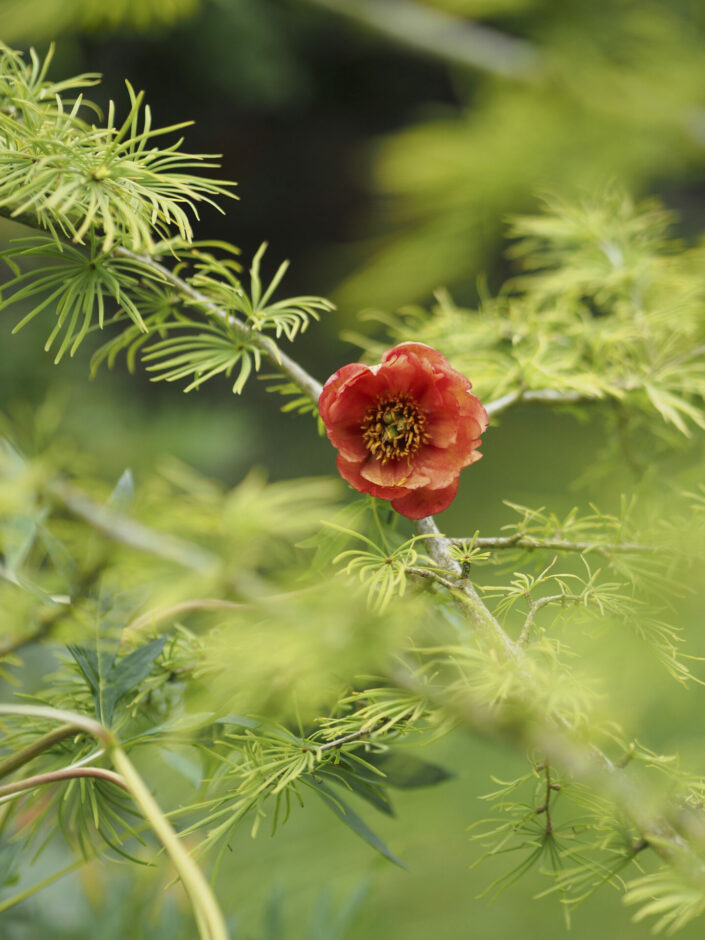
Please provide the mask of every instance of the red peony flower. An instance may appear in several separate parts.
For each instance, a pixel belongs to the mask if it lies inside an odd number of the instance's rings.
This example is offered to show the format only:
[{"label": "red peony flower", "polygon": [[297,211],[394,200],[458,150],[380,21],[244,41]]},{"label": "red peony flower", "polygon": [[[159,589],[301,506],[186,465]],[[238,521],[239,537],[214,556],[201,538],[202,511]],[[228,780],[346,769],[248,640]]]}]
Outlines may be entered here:
[{"label": "red peony flower", "polygon": [[441,354],[424,343],[407,342],[386,351],[377,367],[354,362],[344,366],[327,380],[317,404],[330,441],[338,450],[337,466],[341,474],[356,490],[389,500],[396,511],[408,518],[416,519],[445,510],[457,493],[460,470],[479,459],[480,436],[488,424],[487,414],[479,400],[470,393],[471,382],[453,368]]}]

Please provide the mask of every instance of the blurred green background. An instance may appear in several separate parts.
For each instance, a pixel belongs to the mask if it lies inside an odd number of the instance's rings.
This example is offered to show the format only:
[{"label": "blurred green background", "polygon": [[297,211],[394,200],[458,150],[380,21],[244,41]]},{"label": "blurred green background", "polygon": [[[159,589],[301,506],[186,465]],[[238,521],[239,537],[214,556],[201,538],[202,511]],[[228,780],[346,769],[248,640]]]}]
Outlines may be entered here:
[{"label": "blurred green background", "polygon": [[[485,281],[494,291],[511,271],[502,237],[508,216],[536,209],[537,194],[546,190],[570,197],[621,185],[635,196],[655,195],[680,213],[683,239],[697,239],[705,225],[705,6],[700,0],[432,0],[111,0],[0,0],[0,38],[21,49],[57,40],[53,77],[98,70],[105,78],[93,96],[104,107],[112,97],[126,110],[125,78],[145,91],[158,124],[195,118],[186,143],[192,150],[223,153],[223,176],[238,180],[240,200],[223,215],[204,210],[197,236],[225,238],[241,246],[245,263],[265,239],[271,260],[292,259],[285,291],[328,294],[339,310],[297,343],[296,356],[321,380],[357,353],[338,339],[364,309],[392,310],[405,303],[429,301],[435,288],[446,285],[459,301],[472,304]],[[324,810],[308,805],[273,840],[239,831],[218,882],[218,895],[243,938],[466,938],[543,937],[563,933],[563,917],[555,897],[530,900],[543,883],[529,875],[491,905],[475,897],[502,869],[496,860],[470,871],[480,852],[464,830],[486,810],[476,797],[494,788],[488,775],[508,778],[524,771],[522,758],[501,748],[458,733],[433,745],[426,755],[454,769],[457,778],[440,788],[397,797],[397,820],[374,820],[379,832],[410,867],[406,873],[377,858]],[[0,407],[20,419],[50,397],[64,412],[63,428],[106,478],[116,478],[128,464],[139,478],[166,452],[228,482],[238,482],[252,465],[264,466],[272,479],[334,472],[334,452],[303,417],[284,416],[261,383],[236,400],[224,381],[187,396],[119,369],[88,382],[88,349],[56,368],[41,350],[45,326],[36,322],[14,338],[9,332],[20,315],[0,313]],[[441,520],[450,534],[496,533],[509,516],[502,499],[563,511],[596,497],[606,510],[616,504],[622,482],[574,486],[603,444],[601,426],[528,408],[509,415],[486,437],[483,460],[468,473],[456,502]],[[17,940],[93,936],[161,936],[150,918],[161,887],[134,885],[126,867],[97,865],[69,877],[3,917],[0,934]],[[609,667],[598,636],[588,642],[626,725],[643,733],[649,746],[684,749],[693,769],[704,771],[694,693],[675,687],[654,661],[630,675],[633,641],[610,635]],[[648,926],[631,924],[617,893],[606,889],[575,914],[572,936],[646,937]],[[190,922],[166,908],[161,914],[164,937],[190,936]],[[691,635],[701,626],[696,603],[685,602],[678,613]],[[0,242],[22,233],[10,223],[1,222]],[[700,936],[697,924],[682,936]]]}]

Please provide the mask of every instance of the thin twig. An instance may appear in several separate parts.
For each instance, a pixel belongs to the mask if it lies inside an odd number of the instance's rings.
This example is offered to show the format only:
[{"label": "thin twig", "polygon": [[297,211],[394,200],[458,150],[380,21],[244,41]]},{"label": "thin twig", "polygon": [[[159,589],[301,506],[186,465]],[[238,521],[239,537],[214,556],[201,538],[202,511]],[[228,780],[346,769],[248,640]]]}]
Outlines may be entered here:
[{"label": "thin twig", "polygon": [[147,527],[114,510],[110,507],[96,502],[71,485],[63,481],[56,481],[49,486],[49,492],[65,506],[70,512],[87,522],[97,530],[114,540],[187,568],[203,572],[212,571],[219,563],[219,557],[195,544],[174,536]]},{"label": "thin twig", "polygon": [[553,834],[553,824],[551,814],[551,800],[553,792],[560,789],[560,785],[553,783],[551,777],[549,760],[546,759],[540,769],[544,770],[546,783],[544,804],[536,809],[536,814],[544,813],[546,818],[545,833],[548,838]]},{"label": "thin twig", "polygon": [[176,617],[184,613],[201,610],[242,609],[250,605],[216,598],[203,598],[185,601],[157,610],[150,610],[131,621],[124,629],[121,636],[121,644],[133,638],[145,628],[153,626],[162,621],[171,617]]},{"label": "thin twig", "polygon": [[0,787],[0,798],[34,789],[37,787],[78,778],[95,778],[109,781],[129,792],[129,788],[121,775],[110,770],[102,768],[82,767],[84,768],[64,768],[28,777]]},{"label": "thin twig", "polygon": [[305,371],[298,363],[285,354],[271,338],[253,329],[174,273],[167,267],[148,255],[136,253],[122,246],[118,246],[113,249],[114,254],[136,261],[152,270],[191,302],[209,315],[228,322],[238,334],[244,343],[256,347],[285,375],[316,403],[322,391],[322,385]]},{"label": "thin twig", "polygon": [[[435,691],[425,683],[421,684],[413,675],[396,670],[393,679],[399,687],[412,691],[459,719],[469,730],[494,740],[505,738],[522,749],[542,753],[551,764],[560,766],[567,775],[583,783],[591,784],[611,799],[634,824],[641,836],[665,861],[705,878],[705,862],[671,821],[667,812],[654,809],[653,794],[636,778],[627,775],[596,746],[584,743],[569,722],[562,720],[557,725],[540,720],[528,702],[526,708],[505,710],[476,702],[470,695],[448,699],[441,689]],[[689,837],[702,844],[705,834],[701,822],[693,817],[678,813],[678,825],[690,827]]]},{"label": "thin twig", "polygon": [[75,736],[80,731],[74,724],[68,723],[38,738],[34,742],[4,761],[0,765],[0,779],[7,776],[59,742],[69,737]]},{"label": "thin twig", "polygon": [[114,746],[115,740],[111,732],[97,721],[81,713],[41,705],[0,703],[0,715],[17,716],[29,718],[37,718],[72,726],[93,736],[104,746],[110,749]]},{"label": "thin twig", "polygon": [[580,392],[551,389],[519,390],[505,394],[499,398],[486,404],[485,409],[490,417],[495,416],[507,410],[518,403],[535,403],[560,405],[588,401],[594,402],[601,399],[597,396],[587,396]]},{"label": "thin twig", "polygon": [[563,601],[569,601],[577,603],[584,599],[582,595],[578,595],[563,593],[541,597],[532,602],[528,613],[519,636],[518,643],[521,646],[525,646],[529,641],[534,620],[537,612],[544,607],[552,603]]},{"label": "thin twig", "polygon": [[462,577],[461,566],[451,553],[452,543],[448,538],[440,533],[433,517],[429,516],[416,521],[417,532],[428,537],[425,543],[431,556],[437,567],[450,573],[454,589],[463,596],[470,621],[493,644],[500,647],[503,653],[510,658],[516,658],[518,651],[514,641],[508,636],[480,598],[470,580]]},{"label": "thin twig", "polygon": [[353,742],[369,736],[374,732],[370,729],[356,731],[316,747],[315,750],[318,755],[338,748],[347,743]]},{"label": "thin twig", "polygon": [[347,17],[389,39],[449,64],[466,68],[477,68],[497,75],[526,80],[536,77],[541,64],[540,54],[528,41],[501,33],[496,29],[453,16],[439,9],[433,9],[410,0],[318,0],[307,1],[337,14]]},{"label": "thin twig", "polygon": [[520,533],[511,536],[501,537],[488,537],[473,539],[451,538],[450,542],[454,545],[463,545],[471,542],[474,548],[498,550],[507,549],[547,550],[571,552],[581,552],[598,551],[607,557],[611,554],[618,553],[652,553],[659,550],[657,546],[638,543],[603,543],[591,541],[572,541],[559,538],[551,538],[541,539]]},{"label": "thin twig", "polygon": [[[149,255],[133,251],[126,247],[117,245],[111,249],[111,253],[138,263],[156,273],[160,280],[170,285],[192,305],[197,306],[208,315],[228,322],[245,344],[255,347],[260,351],[285,375],[316,403],[322,391],[322,385],[301,367],[297,362],[285,354],[273,339],[253,329],[241,320],[221,307],[178,275]],[[25,226],[42,231],[46,231],[40,220],[31,212],[13,215],[12,206],[2,205],[0,209],[0,215]],[[67,239],[59,239],[69,244],[75,244]]]},{"label": "thin twig", "polygon": [[408,566],[404,569],[406,573],[422,580],[430,580],[440,584],[445,587],[451,590],[457,590],[457,584],[453,581],[445,577],[433,569],[413,566]]}]

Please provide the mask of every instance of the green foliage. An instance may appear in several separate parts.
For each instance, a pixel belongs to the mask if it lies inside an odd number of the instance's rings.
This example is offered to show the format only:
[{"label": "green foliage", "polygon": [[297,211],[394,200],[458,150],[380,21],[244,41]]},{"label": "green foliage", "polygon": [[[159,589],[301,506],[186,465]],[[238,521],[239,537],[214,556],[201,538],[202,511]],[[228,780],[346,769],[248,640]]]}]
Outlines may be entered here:
[{"label": "green foliage", "polygon": [[[0,207],[13,216],[35,218],[45,227],[79,243],[92,231],[102,232],[101,250],[107,252],[116,242],[136,251],[151,249],[155,233],[166,238],[174,231],[186,242],[193,236],[188,213],[197,214],[197,203],[215,204],[212,197],[229,195],[232,184],[215,182],[183,171],[196,167],[207,168],[216,165],[203,156],[180,152],[181,140],[162,148],[155,146],[156,139],[184,128],[188,123],[153,129],[150,108],[143,108],[143,93],[138,94],[127,84],[131,108],[122,124],[117,126],[114,103],[110,104],[105,128],[89,124],[78,115],[84,104],[81,90],[96,83],[96,76],[82,76],[57,84],[46,81],[51,51],[42,64],[33,52],[30,65],[4,45],[0,49],[0,169],[2,173]],[[67,92],[78,92],[76,99],[62,99]]]},{"label": "green foliage", "polygon": [[[147,330],[138,308],[132,300],[126,285],[136,286],[141,278],[150,276],[138,259],[116,257],[102,254],[93,243],[89,256],[69,245],[58,245],[52,238],[38,236],[19,240],[15,247],[2,253],[2,258],[16,271],[16,276],[5,284],[5,288],[18,288],[0,304],[0,309],[39,295],[43,298],[14,328],[15,333],[48,307],[56,307],[56,321],[45,344],[47,352],[60,339],[59,347],[54,361],[58,363],[68,350],[72,356],[92,328],[104,326],[106,300],[121,300],[122,311],[142,334]],[[21,273],[15,259],[41,257],[46,264]]]},{"label": "green foliage", "polygon": [[[703,910],[702,777],[622,731],[625,707],[606,702],[614,646],[651,668],[650,655],[691,694],[701,677],[680,625],[683,584],[701,561],[705,516],[697,469],[663,478],[676,445],[698,455],[695,438],[705,425],[702,249],[682,250],[668,239],[668,216],[615,194],[599,204],[549,203],[546,213],[513,221],[513,253],[523,272],[477,311],[459,309],[442,293],[432,314],[413,308],[382,318],[393,342],[412,337],[448,353],[495,415],[524,400],[563,407],[587,422],[595,410],[608,429],[620,428],[621,459],[639,476],[632,438],[649,454],[648,472],[617,511],[535,509],[508,502],[512,519],[498,536],[475,530],[448,543],[426,521],[411,535],[406,522],[368,495],[341,507],[341,484],[320,478],[269,483],[256,471],[229,489],[171,460],[135,486],[128,471],[111,487],[93,473],[71,443],[21,444],[33,439],[3,420],[0,448],[0,603],[5,623],[0,649],[5,678],[20,681],[24,649],[42,647],[54,669],[1,711],[0,803],[12,846],[37,853],[62,839],[85,859],[104,854],[152,865],[156,853],[150,827],[169,851],[150,793],[163,802],[181,843],[217,872],[240,825],[274,832],[312,795],[386,861],[399,862],[394,846],[367,822],[367,813],[394,814],[389,790],[441,785],[451,774],[409,750],[463,727],[531,756],[528,772],[500,786],[479,837],[493,858],[515,852],[518,863],[489,886],[494,894],[533,868],[545,870],[567,913],[604,883],[623,888],[635,867],[642,873],[626,890],[642,917],[657,913],[660,927],[679,927]],[[244,287],[235,247],[219,241],[192,242],[186,213],[229,188],[182,173],[192,159],[173,147],[158,149],[138,95],[125,125],[96,129],[79,118],[80,104],[61,101],[86,79],[50,86],[39,61],[4,52],[7,97],[0,123],[15,187],[6,186],[3,206],[46,232],[5,252],[12,274],[2,306],[23,305],[21,324],[53,318],[47,346],[72,355],[90,333],[113,329],[91,364],[144,361],[154,380],[186,381],[188,391],[223,373],[239,393],[265,356],[285,377],[273,388],[291,399],[284,408],[314,413],[319,387],[276,343],[297,339],[331,304],[310,295],[275,301],[286,263],[264,284],[259,249]],[[150,776],[140,801],[127,754],[145,764]],[[12,888],[16,859],[1,855],[0,883]],[[66,148],[78,153],[77,178],[61,176]],[[657,858],[658,875],[640,867],[644,857]],[[376,354],[380,345],[363,337],[361,346]]]},{"label": "green foliage", "polygon": [[[356,267],[336,295],[342,307],[392,309],[411,302],[422,302],[441,285],[469,292],[491,267],[501,245],[503,222],[507,215],[531,211],[536,191],[548,188],[573,203],[581,192],[597,193],[614,180],[631,192],[648,193],[668,179],[671,192],[701,176],[703,168],[700,57],[705,25],[702,8],[688,0],[641,4],[598,1],[578,4],[510,3],[523,8],[505,24],[499,18],[500,39],[521,39],[521,49],[506,51],[503,46],[487,61],[479,60],[479,73],[464,75],[455,63],[452,102],[421,108],[370,148],[370,188],[374,199],[368,236],[345,260]],[[506,4],[464,0],[432,0],[460,17],[501,13]],[[516,69],[511,78],[493,73],[492,64],[504,54],[509,64],[521,63],[527,44],[537,61],[537,69]],[[403,7],[399,5],[396,22],[387,33],[404,44]],[[438,57],[451,59],[440,35],[437,41]],[[488,36],[475,39],[481,49],[494,47]],[[460,34],[465,23],[459,18],[456,31]]]},{"label": "green foliage", "polygon": [[[663,439],[662,423],[685,435],[705,426],[705,373],[701,352],[705,339],[700,248],[676,254],[677,245],[666,240],[670,216],[651,204],[636,207],[622,195],[614,195],[606,201],[571,206],[548,200],[543,215],[514,220],[510,234],[518,240],[511,250],[529,273],[512,280],[496,299],[487,297],[477,311],[460,308],[442,291],[432,312],[408,307],[395,316],[379,316],[391,342],[412,337],[442,350],[460,370],[472,378],[476,393],[485,402],[509,395],[530,397],[547,389],[559,401],[600,401],[616,432],[612,438],[630,445],[633,431]],[[353,339],[376,356],[383,345],[355,335]]]},{"label": "green foliage", "polygon": [[158,637],[116,661],[115,654],[100,648],[95,650],[72,645],[68,645],[68,650],[75,661],[89,686],[95,702],[96,716],[100,722],[108,727],[112,725],[116,704],[127,694],[134,691],[151,672],[153,662],[162,651],[167,637]]},{"label": "green foliage", "polygon": [[6,41],[29,38],[34,41],[55,38],[59,33],[128,27],[139,29],[148,29],[175,22],[192,14],[199,7],[199,0],[121,0],[108,4],[95,0],[25,0],[0,0],[0,18],[3,23],[3,36]]},{"label": "green foliage", "polygon": [[536,867],[552,883],[542,894],[559,893],[568,927],[573,909],[606,884],[624,888],[621,873],[636,860],[644,847],[639,841],[638,834],[626,819],[614,815],[611,805],[570,780],[557,775],[547,764],[532,767],[530,772],[512,781],[493,780],[499,788],[484,797],[492,806],[496,814],[472,826],[472,840],[488,847],[486,857],[506,854],[518,857],[516,864],[487,887],[484,893],[496,897],[530,868]]},{"label": "green foliage", "polygon": [[[334,305],[316,296],[273,299],[289,263],[281,263],[268,286],[263,284],[260,268],[266,244],[255,254],[250,271],[250,291],[245,289],[239,277],[238,249],[224,242],[193,242],[190,215],[197,215],[199,202],[215,205],[214,197],[231,195],[231,185],[183,172],[195,167],[206,169],[215,165],[204,157],[181,152],[181,141],[160,148],[154,141],[187,125],[153,129],[150,109],[128,84],[131,109],[121,126],[116,125],[114,104],[110,104],[106,128],[90,125],[78,115],[86,105],[80,92],[74,100],[61,97],[95,83],[96,76],[81,76],[56,84],[46,80],[51,54],[41,63],[33,51],[28,65],[19,54],[1,46],[0,61],[0,213],[50,231],[50,235],[21,240],[2,254],[15,276],[7,282],[2,307],[29,302],[33,304],[15,328],[19,329],[42,314],[53,315],[46,349],[58,342],[57,363],[67,351],[73,355],[89,333],[109,327],[115,332],[93,355],[93,372],[104,362],[112,365],[123,350],[132,369],[139,353],[156,381],[187,381],[186,391],[196,389],[216,375],[236,376],[232,392],[241,393],[252,371],[259,371],[263,352],[279,367],[282,355],[266,334],[291,341]],[[21,272],[18,262],[30,264]]]},{"label": "green foliage", "polygon": [[[382,613],[394,596],[403,596],[406,588],[408,568],[415,567],[420,558],[414,546],[422,537],[416,536],[404,542],[393,551],[386,546],[380,547],[364,535],[349,530],[339,529],[345,533],[369,546],[369,551],[350,549],[342,552],[333,559],[333,565],[345,561],[345,565],[341,570],[347,575],[356,574],[367,589],[368,600],[374,609]],[[338,528],[333,522],[328,524]]]}]

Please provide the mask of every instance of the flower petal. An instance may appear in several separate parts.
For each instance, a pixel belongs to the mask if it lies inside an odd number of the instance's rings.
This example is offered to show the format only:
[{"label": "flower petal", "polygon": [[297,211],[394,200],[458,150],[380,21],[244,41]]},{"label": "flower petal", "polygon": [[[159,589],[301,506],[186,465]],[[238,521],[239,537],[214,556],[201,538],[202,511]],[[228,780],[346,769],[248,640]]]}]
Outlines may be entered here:
[{"label": "flower petal", "polygon": [[378,498],[389,499],[405,495],[413,491],[410,488],[398,485],[387,486],[378,485],[363,477],[360,471],[361,466],[360,462],[345,460],[340,454],[337,459],[337,466],[341,476],[359,492],[366,493]]},{"label": "flower petal", "polygon": [[407,487],[414,470],[413,462],[409,459],[391,460],[385,463],[370,455],[368,460],[361,464],[360,471],[362,477],[377,485],[387,487]]},{"label": "flower petal", "polygon": [[426,414],[426,431],[429,441],[433,446],[444,448],[454,443],[457,439],[459,419],[457,403],[453,402],[452,406],[447,410],[432,411]]},{"label": "flower petal", "polygon": [[391,504],[393,509],[407,518],[418,519],[441,512],[449,506],[457,492],[459,481],[458,475],[449,485],[439,489],[433,489],[429,487],[424,487],[413,490],[411,493],[400,498],[393,499]]},{"label": "flower petal", "polygon": [[361,363],[351,363],[342,367],[329,378],[324,385],[318,401],[318,407],[321,418],[326,424],[331,418],[331,411],[346,389],[362,375],[370,371],[369,367]]},{"label": "flower petal", "polygon": [[411,341],[399,344],[386,351],[383,355],[381,361],[384,364],[392,360],[405,353],[410,353],[422,360],[427,361],[433,365],[437,365],[444,369],[452,368],[446,358],[440,352],[425,344]]}]

